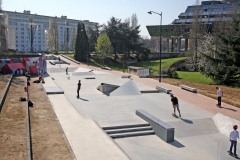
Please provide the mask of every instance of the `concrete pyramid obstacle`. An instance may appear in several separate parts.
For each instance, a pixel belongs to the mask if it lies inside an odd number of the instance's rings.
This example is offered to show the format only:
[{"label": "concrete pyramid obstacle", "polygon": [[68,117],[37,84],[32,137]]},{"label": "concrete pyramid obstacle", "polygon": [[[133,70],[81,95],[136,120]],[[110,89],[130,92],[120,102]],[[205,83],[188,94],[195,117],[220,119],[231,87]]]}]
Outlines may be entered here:
[{"label": "concrete pyramid obstacle", "polygon": [[126,82],[118,88],[112,92],[111,91],[110,96],[117,96],[132,95],[140,95],[141,93],[137,86],[136,85],[132,80],[130,80]]}]

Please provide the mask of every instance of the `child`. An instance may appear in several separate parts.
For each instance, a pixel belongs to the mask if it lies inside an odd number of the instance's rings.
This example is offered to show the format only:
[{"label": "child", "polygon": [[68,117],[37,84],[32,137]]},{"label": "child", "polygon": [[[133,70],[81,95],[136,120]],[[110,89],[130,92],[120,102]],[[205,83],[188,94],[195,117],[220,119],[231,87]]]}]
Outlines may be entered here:
[{"label": "child", "polygon": [[[233,128],[235,130],[231,131],[230,136],[231,146],[230,147],[229,154],[234,156],[237,157],[239,156],[236,154],[237,146],[237,140],[239,137],[239,132],[237,131],[238,127],[237,125],[234,125]],[[233,155],[232,148],[234,148],[234,153]]]}]

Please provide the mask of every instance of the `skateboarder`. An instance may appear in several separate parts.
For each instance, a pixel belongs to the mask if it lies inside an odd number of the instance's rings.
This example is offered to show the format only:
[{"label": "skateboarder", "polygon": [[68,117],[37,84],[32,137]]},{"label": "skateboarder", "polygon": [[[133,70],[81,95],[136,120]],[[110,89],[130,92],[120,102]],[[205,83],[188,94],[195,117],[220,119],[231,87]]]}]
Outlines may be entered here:
[{"label": "skateboarder", "polygon": [[77,98],[79,98],[79,92],[81,88],[81,80],[79,80],[77,90]]},{"label": "skateboarder", "polygon": [[181,115],[178,102],[178,98],[172,94],[169,96],[171,96],[171,100],[174,110],[174,111],[173,115],[176,116],[176,112],[175,114],[176,111],[176,107],[177,108],[179,115],[180,118],[181,116]]},{"label": "skateboarder", "polygon": [[[231,146],[230,147],[229,154],[234,156],[237,157],[239,156],[236,154],[237,146],[237,140],[239,137],[239,132],[237,131],[238,127],[239,126],[235,125],[233,127],[233,131],[231,131],[230,136]],[[234,153],[232,152],[232,148],[234,148]]]},{"label": "skateboarder", "polygon": [[68,75],[68,66],[66,69],[66,75]]},{"label": "skateboarder", "polygon": [[217,93],[217,97],[218,103],[217,105],[220,109],[221,107],[221,102],[223,94],[223,91],[218,87],[216,87]]}]

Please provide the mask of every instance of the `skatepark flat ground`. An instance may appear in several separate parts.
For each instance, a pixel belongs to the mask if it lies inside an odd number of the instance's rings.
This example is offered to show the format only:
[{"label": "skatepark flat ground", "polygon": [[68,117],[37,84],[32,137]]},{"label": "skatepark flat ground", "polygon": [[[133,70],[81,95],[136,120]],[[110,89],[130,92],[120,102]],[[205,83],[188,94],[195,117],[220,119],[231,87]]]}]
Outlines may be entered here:
[{"label": "skatepark flat ground", "polygon": [[[103,70],[83,65],[70,64],[52,65],[48,62],[48,75],[45,75],[45,82],[44,87],[49,88],[54,87],[63,90],[65,94],[54,94],[48,95],[64,132],[77,159],[92,160],[90,159],[104,160],[111,159],[153,160],[162,159],[170,160],[178,158],[180,160],[198,160],[202,159],[211,160],[218,160],[235,159],[227,154],[230,144],[228,136],[234,123],[240,125],[240,109],[223,103],[223,108],[216,108],[216,100],[194,93],[192,93],[182,90],[178,87],[156,81],[152,79],[140,78],[131,74],[131,79],[120,77],[125,74],[120,72]],[[151,135],[116,139],[111,139],[102,128],[104,127],[119,126],[137,124],[144,124],[148,123],[135,114],[137,109],[142,109],[161,120],[169,124],[175,128],[175,142],[167,143],[155,135]],[[172,116],[173,109],[171,103],[169,94],[163,93],[149,93],[135,94],[137,91],[154,90],[157,85],[170,89],[178,97],[182,116],[181,118],[176,118]],[[115,85],[122,87],[122,91],[112,95],[108,96],[96,89],[101,83],[105,83]],[[80,99],[76,99],[78,79],[83,83],[80,92]],[[67,76],[64,70],[68,67],[69,74]],[[240,148],[238,147],[237,153],[240,154]]]}]

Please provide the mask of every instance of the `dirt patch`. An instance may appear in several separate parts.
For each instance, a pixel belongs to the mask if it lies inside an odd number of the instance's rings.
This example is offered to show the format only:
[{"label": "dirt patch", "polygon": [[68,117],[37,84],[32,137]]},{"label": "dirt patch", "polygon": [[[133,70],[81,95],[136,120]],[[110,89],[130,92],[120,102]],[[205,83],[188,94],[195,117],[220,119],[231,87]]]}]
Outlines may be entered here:
[{"label": "dirt patch", "polygon": [[240,88],[236,88],[219,85],[209,85],[196,83],[183,80],[177,79],[164,78],[161,80],[165,83],[171,84],[177,86],[183,85],[187,85],[198,89],[198,92],[202,94],[211,98],[217,99],[216,92],[216,88],[217,86],[222,89],[223,93],[222,101],[226,103],[234,106],[240,108],[240,103],[239,98],[240,100],[240,94],[237,94],[240,92]]},{"label": "dirt patch", "polygon": [[[31,129],[32,141],[33,159],[39,160],[46,159],[57,159],[70,160],[74,159],[74,156],[62,130],[48,97],[45,92],[41,83],[38,84],[32,83],[35,79],[31,79],[31,85],[29,88],[29,97],[32,102],[34,102],[34,106],[30,108]],[[26,132],[26,102],[19,102],[19,97],[26,97],[24,90],[25,81],[25,77],[15,77],[10,88],[0,116],[0,150],[1,160],[18,159],[27,159]]]},{"label": "dirt patch", "polygon": [[23,88],[21,87],[25,84],[20,80],[22,79],[15,78],[11,85],[0,115],[0,129],[1,127],[0,136],[0,150],[1,160],[18,159],[27,159],[26,144],[26,113],[25,109],[26,103],[21,102],[21,104],[18,100],[18,97],[24,96]]}]

